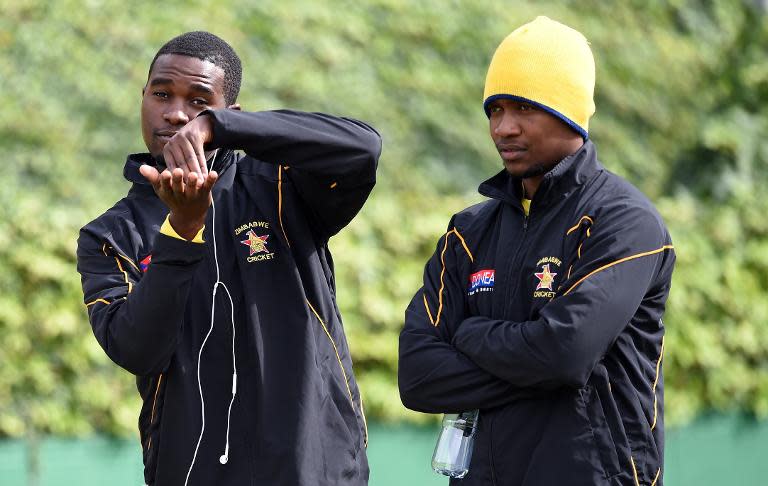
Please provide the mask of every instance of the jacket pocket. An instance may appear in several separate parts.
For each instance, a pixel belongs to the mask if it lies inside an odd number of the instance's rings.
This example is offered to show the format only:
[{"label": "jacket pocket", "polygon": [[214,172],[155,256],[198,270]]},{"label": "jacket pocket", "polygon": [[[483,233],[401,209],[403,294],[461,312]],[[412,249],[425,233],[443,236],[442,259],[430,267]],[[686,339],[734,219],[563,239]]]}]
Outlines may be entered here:
[{"label": "jacket pocket", "polygon": [[[355,455],[363,443],[363,435],[358,417],[351,386],[351,370],[347,373],[338,347],[326,322],[311,304],[307,301],[309,308],[316,318],[323,331],[315,333],[317,346],[320,360],[318,364],[328,395],[345,424],[353,442]],[[362,410],[359,411],[362,417]]]},{"label": "jacket pocket", "polygon": [[342,388],[345,385],[338,383],[344,377],[334,376],[338,371],[339,363],[331,358],[324,363],[322,373],[325,373],[326,388],[328,395],[328,400],[324,407],[333,407],[335,411],[328,410],[327,413],[331,415],[336,415],[335,419],[330,417],[333,423],[342,422],[348,434],[355,453],[359,450],[363,442],[363,434],[358,417],[355,403],[352,400],[346,387]]},{"label": "jacket pocket", "polygon": [[614,440],[614,435],[608,421],[599,395],[593,386],[588,385],[579,391],[581,398],[584,403],[586,415],[589,423],[595,445],[597,449],[605,473],[608,478],[618,475],[621,472],[616,444]]},{"label": "jacket pocket", "polygon": [[139,428],[143,451],[144,472],[146,484],[153,484],[156,472],[160,437],[160,422],[164,401],[166,375],[162,373],[156,377],[148,378],[140,378],[141,382],[143,404],[139,419]]}]

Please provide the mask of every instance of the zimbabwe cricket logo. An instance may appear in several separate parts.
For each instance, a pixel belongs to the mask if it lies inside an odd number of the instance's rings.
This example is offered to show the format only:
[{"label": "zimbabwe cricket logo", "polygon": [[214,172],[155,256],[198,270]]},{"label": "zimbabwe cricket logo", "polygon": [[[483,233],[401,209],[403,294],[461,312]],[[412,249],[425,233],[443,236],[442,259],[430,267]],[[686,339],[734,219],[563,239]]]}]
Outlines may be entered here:
[{"label": "zimbabwe cricket logo", "polygon": [[555,278],[558,274],[558,268],[563,264],[559,258],[552,256],[548,256],[543,258],[542,258],[537,262],[536,266],[541,268],[541,272],[534,272],[535,279],[538,279],[533,295],[534,298],[547,298],[551,299],[555,296],[555,292],[554,288]]},{"label": "zimbabwe cricket logo", "polygon": [[550,264],[546,264],[542,266],[542,272],[538,272],[534,274],[539,280],[537,285],[536,290],[544,289],[552,291],[552,286],[554,282],[554,277],[558,274],[550,271]]},{"label": "zimbabwe cricket logo", "polygon": [[269,235],[260,236],[256,235],[253,230],[249,230],[246,234],[247,238],[246,240],[242,240],[240,243],[249,247],[249,256],[252,256],[257,253],[270,253],[266,246],[267,240]]},{"label": "zimbabwe cricket logo", "polygon": [[249,229],[246,234],[247,238],[239,242],[249,248],[249,256],[246,258],[249,263],[265,261],[266,260],[272,260],[274,257],[274,253],[269,251],[267,247],[268,234],[261,236],[257,235],[252,229]]}]

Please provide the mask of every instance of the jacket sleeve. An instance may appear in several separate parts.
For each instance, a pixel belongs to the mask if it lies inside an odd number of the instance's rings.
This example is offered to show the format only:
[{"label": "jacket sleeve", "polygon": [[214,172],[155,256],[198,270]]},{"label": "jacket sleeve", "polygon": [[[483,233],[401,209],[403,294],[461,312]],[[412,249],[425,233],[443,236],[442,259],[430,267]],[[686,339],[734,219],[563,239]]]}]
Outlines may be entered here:
[{"label": "jacket sleeve", "polygon": [[148,375],[163,372],[176,348],[182,329],[187,298],[194,273],[203,256],[205,245],[181,240],[162,234],[156,237],[151,264],[143,275],[127,257],[102,242],[100,236],[84,228],[78,241],[77,262],[90,322],[97,341],[114,362],[135,375]]},{"label": "jacket sleeve", "polygon": [[636,313],[645,296],[650,292],[668,293],[674,259],[673,246],[659,218],[650,212],[625,210],[611,221],[597,221],[582,244],[580,255],[570,271],[570,276],[559,289],[557,295],[543,307],[535,321],[515,322],[478,317],[471,317],[463,321],[453,339],[454,345],[480,367],[514,385],[547,389],[564,386],[581,387],[585,385],[596,364],[606,353]]},{"label": "jacket sleeve", "polygon": [[405,407],[418,411],[432,413],[453,413],[481,408],[492,408],[510,402],[521,394],[520,390],[514,390],[512,385],[484,370],[455,348],[450,342],[452,331],[465,317],[464,293],[466,289],[457,264],[458,255],[466,251],[462,245],[460,233],[453,228],[438,241],[437,250],[425,266],[423,287],[416,293],[406,311],[404,327],[400,334],[399,347],[398,381],[401,399]]},{"label": "jacket sleeve", "polygon": [[323,239],[328,239],[348,224],[361,208],[375,184],[378,159],[381,151],[380,135],[371,127],[359,121],[316,113],[307,113],[284,110],[277,111],[247,112],[226,109],[206,112],[213,119],[214,135],[210,146],[244,151],[253,158],[278,165],[279,176],[289,179],[296,187],[308,210],[313,214],[317,229]]}]

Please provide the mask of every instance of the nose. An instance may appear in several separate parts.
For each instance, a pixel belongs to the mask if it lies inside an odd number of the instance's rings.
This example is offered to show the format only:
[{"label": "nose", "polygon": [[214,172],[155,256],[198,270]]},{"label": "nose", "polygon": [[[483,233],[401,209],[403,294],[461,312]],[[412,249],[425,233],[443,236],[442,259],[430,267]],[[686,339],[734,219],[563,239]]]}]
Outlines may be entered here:
[{"label": "nose", "polygon": [[173,125],[185,125],[190,121],[190,117],[181,106],[177,105],[172,105],[163,115],[164,120]]},{"label": "nose", "polygon": [[502,138],[519,136],[522,132],[522,127],[518,118],[514,113],[506,110],[497,115],[493,129],[494,134]]}]

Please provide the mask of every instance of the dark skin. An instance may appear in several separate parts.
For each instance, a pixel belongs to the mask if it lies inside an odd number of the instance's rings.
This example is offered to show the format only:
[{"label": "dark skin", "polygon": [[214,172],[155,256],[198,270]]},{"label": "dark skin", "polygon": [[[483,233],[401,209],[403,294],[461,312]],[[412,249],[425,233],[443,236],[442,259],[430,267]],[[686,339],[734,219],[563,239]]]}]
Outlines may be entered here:
[{"label": "dark skin", "polygon": [[208,161],[214,153],[204,151],[204,144],[212,140],[213,127],[209,116],[197,116],[206,109],[241,109],[239,104],[226,105],[224,93],[224,71],[213,63],[192,57],[168,54],[157,58],[142,93],[142,132],[145,143],[153,158],[164,160],[166,167],[161,173],[154,167],[144,164],[139,171],[152,185],[157,195],[170,208],[169,221],[174,230],[183,238],[190,240],[202,229],[212,199],[211,191],[218,177],[215,171],[208,171]]},{"label": "dark skin", "polygon": [[531,104],[509,99],[497,99],[490,104],[490,135],[500,154],[506,170],[513,176],[522,179],[526,198],[532,199],[538,188],[545,174],[564,158],[574,153],[583,145],[584,141],[581,136],[558,118]]}]

